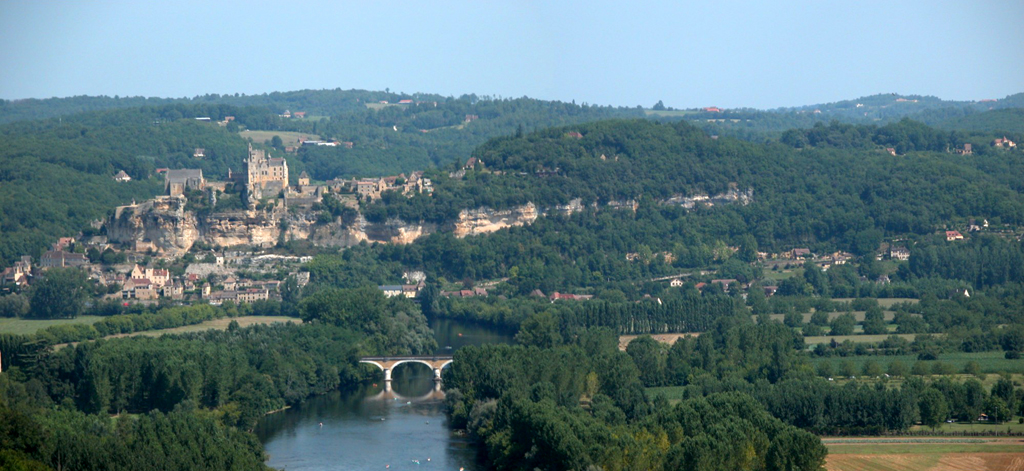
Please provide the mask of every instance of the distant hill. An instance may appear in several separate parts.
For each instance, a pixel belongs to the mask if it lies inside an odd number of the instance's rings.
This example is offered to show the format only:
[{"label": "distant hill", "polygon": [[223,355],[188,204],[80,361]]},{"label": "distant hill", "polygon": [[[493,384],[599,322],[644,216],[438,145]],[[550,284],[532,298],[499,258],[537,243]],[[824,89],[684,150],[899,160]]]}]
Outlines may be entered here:
[{"label": "distant hill", "polygon": [[[824,122],[854,120],[856,109],[887,116],[865,120],[867,127],[818,129],[806,136],[826,135],[826,142],[848,142],[852,152],[869,153],[890,144],[876,134],[906,110],[940,123],[938,129],[971,131],[959,137],[941,136],[941,145],[920,147],[894,137],[901,153],[908,149],[936,151],[965,142],[973,142],[980,155],[996,133],[1021,141],[1019,109],[978,110],[983,106],[1008,107],[1024,100],[1022,93],[992,103],[948,102],[928,97],[880,95],[813,108],[777,110],[696,110],[647,113],[640,108],[606,107],[523,98],[503,99],[465,95],[457,98],[426,94],[403,94],[357,90],[308,90],[260,95],[209,95],[185,99],[88,97],[0,102],[0,141],[0,222],[4,237],[0,241],[0,259],[7,261],[23,253],[39,254],[55,237],[71,235],[115,205],[161,192],[161,180],[153,176],[156,168],[200,168],[208,178],[223,179],[229,169],[242,170],[246,143],[237,132],[243,129],[259,130],[262,137],[278,132],[292,140],[307,134],[352,144],[335,146],[298,146],[298,142],[282,142],[276,150],[257,141],[276,156],[286,156],[294,176],[306,170],[314,180],[383,175],[451,166],[474,155],[517,172],[553,171],[559,164],[562,172],[578,167],[579,161],[537,161],[522,168],[514,163],[546,147],[523,147],[522,155],[494,161],[496,146],[522,142],[525,136],[545,136],[596,121],[627,118],[670,123],[684,120],[711,135],[732,136],[759,143],[773,142],[793,127],[811,130]],[[561,205],[567,197],[582,197],[600,201],[649,195],[663,197],[674,191],[721,191],[728,182],[743,181],[746,164],[709,171],[664,181],[676,166],[701,170],[709,163],[662,161],[666,167],[645,168],[642,180],[631,180],[637,167],[595,166],[572,183],[571,189],[557,189],[566,182],[559,178],[544,180],[544,185],[522,187],[525,181],[495,181],[466,194],[463,190],[441,191],[437,203],[411,211],[414,219],[439,219],[475,205],[503,206],[528,198]],[[606,132],[623,147],[595,148],[588,151],[622,153],[660,144],[617,135],[618,130]],[[136,181],[117,185],[110,177],[122,169]],[[554,156],[568,143],[560,139],[536,141],[556,146]],[[660,128],[630,125],[641,136]],[[205,148],[204,159],[192,158],[194,148]],[[281,117],[286,110],[305,117]],[[648,173],[664,176],[650,181]],[[651,155],[660,158],[664,148]],[[217,125],[230,116],[235,120]],[[285,147],[298,148],[286,154]]]},{"label": "distant hill", "polygon": [[955,129],[969,131],[1001,132],[1020,136],[1024,136],[1024,108],[1007,108],[972,114],[966,116],[948,119],[938,124],[939,127],[946,129]]},{"label": "distant hill", "polygon": [[[459,210],[485,206],[500,210],[531,202],[542,208],[565,204],[578,197],[584,207],[627,201],[663,202],[658,206],[671,208],[678,197],[752,190],[753,201],[746,205],[727,205],[709,212],[695,211],[700,217],[664,208],[658,217],[687,222],[687,233],[705,233],[724,240],[740,234],[755,234],[764,247],[824,244],[860,253],[875,249],[883,234],[930,234],[947,224],[960,223],[976,216],[1016,224],[1024,223],[1024,201],[1019,193],[1024,187],[1024,153],[980,148],[991,136],[942,131],[908,120],[882,127],[837,124],[805,130],[799,145],[757,144],[722,137],[715,140],[688,123],[661,124],[643,120],[614,120],[544,130],[524,136],[495,138],[473,152],[482,163],[461,178],[436,178],[434,195],[387,199],[367,207],[367,218],[393,216],[443,223]],[[964,157],[944,151],[967,142],[979,142],[979,153]],[[892,156],[882,146],[897,146],[904,155]],[[665,235],[668,245],[675,236]]]},{"label": "distant hill", "polygon": [[819,122],[827,123],[833,120],[852,124],[877,124],[882,125],[906,118],[944,128],[982,131],[995,129],[979,128],[986,120],[978,121],[975,127],[959,128],[957,119],[984,113],[993,110],[1024,108],[1024,93],[1019,93],[1000,99],[973,101],[951,101],[929,96],[888,94],[881,94],[836,102],[770,110],[742,109],[698,109],[675,112],[678,114],[651,113],[651,119],[682,119],[699,126],[713,134],[723,134],[755,141],[778,137],[785,130],[796,128],[808,128]]},{"label": "distant hill", "polygon": [[[303,146],[291,141],[268,151],[277,156],[286,156],[294,176],[306,170],[314,180],[395,174],[437,167],[468,158],[473,149],[490,138],[543,127],[599,120],[620,116],[638,116],[641,112],[635,109],[599,107],[529,99],[489,100],[469,96],[456,99],[428,96],[439,99],[405,104],[366,106],[368,98],[407,99],[397,95],[350,92],[299,92],[262,97],[226,97],[233,101],[265,104],[256,106],[239,106],[213,103],[224,96],[183,101],[89,98],[43,100],[39,103],[15,106],[23,113],[57,114],[77,107],[130,106],[35,120],[10,122],[0,125],[0,206],[0,261],[8,262],[25,253],[37,256],[57,237],[75,234],[90,221],[100,217],[115,206],[150,197],[162,191],[162,178],[155,175],[156,168],[200,168],[209,179],[225,179],[229,170],[242,171],[247,145],[237,132],[242,129],[262,130],[287,136],[308,134],[352,143],[352,148]],[[293,111],[313,109],[307,113],[338,113],[329,118],[284,118],[276,107],[283,102]],[[116,183],[111,177],[121,169],[134,179],[129,183]],[[193,158],[195,148],[204,148],[204,158]],[[323,98],[320,108],[304,108]],[[287,146],[300,147],[295,153],[285,153]],[[234,120],[218,125],[230,116]]]}]

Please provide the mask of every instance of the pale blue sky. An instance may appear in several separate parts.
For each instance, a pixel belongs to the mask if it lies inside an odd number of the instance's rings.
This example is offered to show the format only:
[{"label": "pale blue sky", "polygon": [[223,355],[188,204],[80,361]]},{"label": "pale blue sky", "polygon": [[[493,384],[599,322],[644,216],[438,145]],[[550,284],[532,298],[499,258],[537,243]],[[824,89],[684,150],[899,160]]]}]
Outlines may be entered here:
[{"label": "pale blue sky", "polygon": [[493,1],[253,2],[197,1],[151,2],[22,1],[0,0],[0,98],[101,95],[182,97],[213,93],[256,93],[314,88],[351,88],[458,95],[468,93],[646,107],[660,99],[674,107],[712,106],[774,108],[834,101],[878,93],[922,94],[961,100],[997,98],[1024,90],[1024,1],[829,1],[571,2]]}]

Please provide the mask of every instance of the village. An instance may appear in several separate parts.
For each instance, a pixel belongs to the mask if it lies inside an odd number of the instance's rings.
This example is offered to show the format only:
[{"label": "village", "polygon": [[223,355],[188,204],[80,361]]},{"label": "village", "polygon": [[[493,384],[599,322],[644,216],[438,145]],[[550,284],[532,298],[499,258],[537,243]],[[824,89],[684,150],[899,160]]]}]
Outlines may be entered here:
[{"label": "village", "polygon": [[[164,250],[156,241],[145,238],[128,241],[112,240],[102,222],[97,222],[93,234],[59,238],[36,262],[26,254],[0,274],[0,290],[7,292],[20,291],[46,270],[52,268],[76,268],[86,271],[90,279],[108,288],[104,299],[116,299],[128,303],[156,303],[162,299],[175,302],[242,303],[280,299],[280,285],[292,276],[300,288],[309,282],[309,273],[301,267],[313,257],[274,254],[271,244],[241,244],[180,252]],[[335,179],[313,184],[305,171],[291,185],[287,159],[268,156],[267,152],[250,145],[243,173],[229,170],[226,181],[207,180],[200,169],[156,169],[164,178],[164,194],[153,199],[155,203],[181,201],[198,192],[214,199],[232,189],[242,197],[249,215],[262,208],[280,212],[293,208],[309,210],[321,204],[326,196],[331,195],[343,205],[358,211],[360,200],[378,200],[386,190],[408,195],[433,192],[433,183],[422,171],[374,178]],[[767,269],[777,270],[797,267],[808,261],[823,270],[846,263],[855,255],[841,251],[819,256],[807,248],[795,248],[781,253],[757,252],[757,263]],[[709,207],[719,204],[747,204],[754,199],[752,190],[740,190],[731,184],[729,191],[720,195],[675,196],[661,202],[691,209],[699,205]],[[422,272],[407,272],[403,284],[378,286],[385,296],[417,297],[424,286],[425,276]],[[876,252],[876,260],[908,261],[911,256],[905,241],[882,242]],[[725,294],[737,288],[746,290],[750,285],[730,278],[696,282],[695,288],[702,291],[710,285],[719,285]],[[546,293],[538,291],[530,294],[552,301],[585,301],[594,297],[588,294]],[[487,297],[487,286],[440,292],[443,297]],[[672,264],[673,256],[669,251],[643,257],[638,251],[626,254],[626,261],[638,262],[654,256]],[[987,220],[976,222],[972,219],[962,228],[966,233],[991,232]],[[461,169],[450,174],[450,178],[462,178],[468,168],[484,169],[483,162],[471,157]],[[675,288],[684,286],[689,273],[655,279]],[[352,144],[299,139],[298,146],[348,146]],[[962,241],[966,237],[958,230],[951,229],[944,232],[946,242]],[[111,219],[118,220],[126,210],[141,207],[134,202],[129,206],[116,208]],[[576,200],[564,208],[554,208],[570,214],[583,208]],[[610,207],[636,208],[636,201],[608,203]],[[1015,143],[1004,138],[992,142],[994,147],[1014,147]],[[765,296],[773,296],[779,286],[763,284]],[[122,170],[112,177],[120,183],[131,178]],[[205,149],[196,148],[192,157],[203,158]],[[889,283],[888,277],[880,276],[875,283]],[[288,146],[285,153],[295,152],[295,147]],[[726,247],[733,254],[739,247]]]},{"label": "village", "polygon": [[[0,290],[7,292],[20,291],[32,283],[33,279],[51,268],[76,268],[87,272],[89,279],[108,288],[104,299],[119,299],[125,303],[155,303],[162,299],[178,302],[206,302],[217,306],[225,302],[244,303],[280,299],[280,285],[288,278],[294,278],[299,288],[309,283],[309,272],[300,268],[313,257],[274,254],[265,246],[200,249],[179,253],[164,250],[157,242],[148,239],[119,242],[102,233],[106,228],[101,220],[93,224],[94,234],[60,238],[37,260],[26,254],[0,274]],[[310,208],[323,201],[324,195],[333,194],[344,204],[358,209],[358,199],[378,199],[386,191],[432,193],[432,182],[420,172],[375,178],[351,179],[336,179],[320,184],[312,184],[305,171],[297,177],[297,185],[289,185],[289,169],[285,158],[270,158],[266,152],[250,145],[245,172],[229,172],[227,181],[206,180],[201,169],[156,169],[164,178],[164,194],[155,198],[155,202],[184,200],[196,192],[214,197],[228,190],[228,184],[241,189],[247,207],[251,212],[261,205],[284,209],[289,207]],[[115,208],[113,218],[118,219],[126,209],[141,206],[133,202],[131,206]],[[123,169],[112,177],[119,182],[131,181]],[[424,284],[421,277],[411,292],[414,296]],[[194,158],[203,158],[204,148],[195,148]],[[244,274],[258,276],[259,281],[247,278]],[[302,145],[322,145],[318,142],[303,142]]]}]

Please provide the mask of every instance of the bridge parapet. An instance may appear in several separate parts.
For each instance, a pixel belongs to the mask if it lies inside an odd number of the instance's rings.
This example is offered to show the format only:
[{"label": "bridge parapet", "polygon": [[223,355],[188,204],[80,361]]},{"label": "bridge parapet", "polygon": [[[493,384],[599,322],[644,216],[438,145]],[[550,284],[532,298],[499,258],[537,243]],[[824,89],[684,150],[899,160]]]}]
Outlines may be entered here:
[{"label": "bridge parapet", "polygon": [[393,368],[403,363],[418,363],[423,364],[431,368],[434,373],[434,380],[440,382],[441,380],[441,370],[446,366],[452,363],[453,357],[449,355],[435,355],[431,356],[377,356],[361,358],[359,362],[375,365],[383,371],[385,376],[385,382],[392,382],[391,373]]}]

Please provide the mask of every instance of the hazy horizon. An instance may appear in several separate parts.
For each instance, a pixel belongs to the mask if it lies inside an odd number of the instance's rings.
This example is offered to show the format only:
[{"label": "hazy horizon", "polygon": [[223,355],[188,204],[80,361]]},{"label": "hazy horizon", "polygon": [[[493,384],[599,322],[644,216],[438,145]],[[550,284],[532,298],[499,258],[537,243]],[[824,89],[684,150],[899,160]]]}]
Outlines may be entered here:
[{"label": "hazy horizon", "polygon": [[917,1],[895,4],[879,1],[842,5],[805,1],[773,5],[748,5],[736,1],[683,5],[646,2],[626,7],[615,3],[544,4],[536,2],[510,4],[449,2],[439,6],[400,2],[386,5],[339,5],[328,2],[252,7],[243,3],[184,2],[172,5],[108,2],[92,4],[9,1],[0,4],[0,37],[6,46],[0,50],[0,98],[12,99],[107,95],[179,98],[217,93],[254,95],[310,89],[359,89],[458,96],[464,94],[534,98],[601,105],[650,107],[659,100],[674,108],[712,106],[768,109],[828,103],[886,92],[965,101],[999,98],[1024,91],[1024,66],[1014,52],[1024,47],[1024,30],[1013,23],[1024,15],[1023,2],[992,1],[964,4]]}]

